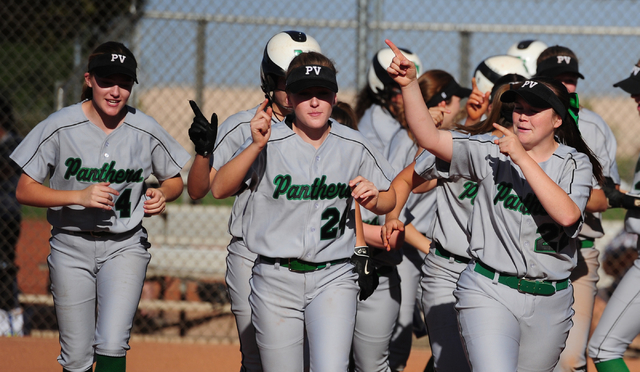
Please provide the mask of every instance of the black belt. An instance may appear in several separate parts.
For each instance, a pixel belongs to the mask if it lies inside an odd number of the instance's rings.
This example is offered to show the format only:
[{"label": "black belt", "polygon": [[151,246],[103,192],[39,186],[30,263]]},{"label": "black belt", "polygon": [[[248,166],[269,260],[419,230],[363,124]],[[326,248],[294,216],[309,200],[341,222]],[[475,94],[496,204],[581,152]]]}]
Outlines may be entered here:
[{"label": "black belt", "polygon": [[260,255],[260,261],[270,264],[275,264],[279,261],[280,266],[288,268],[291,272],[310,272],[319,270],[327,267],[333,265],[344,263],[350,260],[347,258],[339,259],[327,262],[319,263],[314,263],[293,258],[271,258],[266,256]]},{"label": "black belt", "polygon": [[446,259],[453,259],[455,262],[460,263],[468,264],[471,260],[469,258],[453,254],[444,249],[439,243],[435,242],[434,241],[435,249],[435,254]]},{"label": "black belt", "polygon": [[71,235],[83,237],[88,239],[93,238],[106,238],[118,236],[122,236],[124,234],[130,234],[132,235],[142,228],[142,224],[139,224],[134,228],[128,231],[123,232],[119,233],[115,233],[107,231],[74,231],[62,229],[57,229],[58,232],[66,233]]},{"label": "black belt", "polygon": [[[520,292],[538,295],[551,295],[558,291],[568,288],[569,284],[569,279],[559,280],[561,281],[533,280],[519,277],[507,274],[499,273],[498,283],[503,284],[511,288],[516,289]],[[494,279],[496,271],[480,261],[476,261],[475,264],[474,271],[490,279]]]}]

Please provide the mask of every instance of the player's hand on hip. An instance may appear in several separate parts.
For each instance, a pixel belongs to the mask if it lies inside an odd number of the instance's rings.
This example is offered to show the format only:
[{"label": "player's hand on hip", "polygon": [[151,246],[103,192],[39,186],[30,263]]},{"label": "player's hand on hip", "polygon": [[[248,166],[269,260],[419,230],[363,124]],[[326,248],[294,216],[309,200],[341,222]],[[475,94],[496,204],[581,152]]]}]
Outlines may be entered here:
[{"label": "player's hand on hip", "polygon": [[79,204],[88,208],[98,208],[107,210],[111,210],[114,205],[114,196],[118,196],[120,192],[108,186],[111,184],[107,182],[100,183],[94,184],[80,191],[80,199]]},{"label": "player's hand on hip", "polygon": [[511,128],[506,128],[494,122],[493,126],[504,135],[501,138],[494,140],[494,143],[498,145],[500,149],[500,152],[510,157],[514,163],[518,164],[521,159],[523,155],[527,155],[525,150],[522,145],[520,141]]},{"label": "player's hand on hip", "polygon": [[145,215],[150,216],[156,215],[161,213],[165,210],[166,206],[166,198],[164,193],[160,189],[152,188],[148,188],[145,194],[149,199],[145,200],[143,207]]},{"label": "player's hand on hip", "polygon": [[352,195],[357,202],[366,209],[370,210],[376,206],[378,199],[379,191],[372,182],[368,180],[361,176],[357,176],[357,177],[349,182],[349,186],[351,187],[352,191]]},{"label": "player's hand on hip", "polygon": [[256,112],[250,123],[252,139],[254,144],[263,149],[266,145],[270,136],[271,130],[271,126],[272,108],[267,106],[269,102],[266,98],[258,108]]},{"label": "player's hand on hip", "polygon": [[217,114],[213,113],[211,117],[211,122],[208,121],[199,108],[197,104],[192,100],[188,100],[194,113],[194,118],[188,132],[190,138],[195,146],[195,150],[197,154],[205,157],[211,154],[215,145],[217,135],[218,123]]},{"label": "player's hand on hip", "polygon": [[381,228],[381,238],[383,243],[385,247],[388,251],[390,250],[399,248],[399,246],[396,246],[392,243],[394,239],[394,232],[404,232],[404,224],[400,220],[396,218],[391,219],[386,219],[384,224]]},{"label": "player's hand on hip", "polygon": [[479,121],[483,114],[487,111],[489,103],[490,92],[482,93],[477,86],[475,76],[472,80],[472,91],[468,99],[465,107],[467,112],[468,120],[471,120],[475,122]]},{"label": "player's hand on hip", "polygon": [[417,72],[415,64],[405,57],[402,52],[394,43],[387,39],[385,42],[391,48],[395,55],[390,66],[386,69],[391,78],[402,87],[404,87],[415,81],[417,84]]}]

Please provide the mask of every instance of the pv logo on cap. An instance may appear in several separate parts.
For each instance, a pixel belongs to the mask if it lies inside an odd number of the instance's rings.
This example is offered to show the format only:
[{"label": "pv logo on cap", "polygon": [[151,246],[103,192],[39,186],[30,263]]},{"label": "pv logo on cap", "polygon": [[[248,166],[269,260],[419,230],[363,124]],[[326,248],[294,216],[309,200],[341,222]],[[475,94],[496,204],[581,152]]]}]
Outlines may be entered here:
[{"label": "pv logo on cap", "polygon": [[631,75],[637,76],[640,71],[640,67],[638,66],[634,66],[631,73],[633,74]]},{"label": "pv logo on cap", "polygon": [[557,63],[560,64],[564,61],[565,62],[568,64],[570,64],[571,60],[571,57],[569,56],[557,56]]},{"label": "pv logo on cap", "polygon": [[532,88],[539,83],[532,81],[525,81],[522,86],[524,88],[528,86],[530,88]]},{"label": "pv logo on cap", "polygon": [[119,60],[120,60],[120,63],[124,63],[126,56],[125,55],[117,54],[111,54],[111,62],[113,62]]},{"label": "pv logo on cap", "polygon": [[309,75],[311,71],[314,71],[316,75],[319,75],[320,73],[321,67],[319,66],[306,66],[306,71],[305,75]]}]

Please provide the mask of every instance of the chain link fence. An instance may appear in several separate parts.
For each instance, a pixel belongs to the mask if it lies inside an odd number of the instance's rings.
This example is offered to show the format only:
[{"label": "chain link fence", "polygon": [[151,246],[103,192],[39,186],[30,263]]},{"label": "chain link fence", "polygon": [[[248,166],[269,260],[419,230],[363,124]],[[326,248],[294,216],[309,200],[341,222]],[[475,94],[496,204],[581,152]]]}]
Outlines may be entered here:
[{"label": "chain link fence", "polygon": [[[259,66],[265,44],[272,35],[287,29],[302,30],[314,37],[338,68],[339,99],[351,103],[364,82],[368,63],[387,38],[419,55],[426,69],[442,69],[451,73],[462,85],[469,86],[475,67],[488,56],[505,54],[511,45],[527,38],[570,47],[580,59],[580,70],[587,77],[578,84],[582,104],[600,114],[612,128],[618,139],[618,162],[623,179],[630,183],[640,148],[640,136],[629,135],[639,123],[636,104],[612,84],[628,76],[640,56],[640,33],[636,13],[640,0],[516,0],[434,0],[427,2],[416,0],[289,1],[213,0],[118,0],[105,3],[94,1],[29,1],[7,0],[0,9],[0,66],[0,95],[9,101],[14,120],[3,119],[2,129],[22,136],[56,109],[78,102],[88,53],[105,40],[120,40],[131,48],[139,61],[139,84],[134,88],[130,104],[152,116],[186,148],[193,151],[186,132],[193,116],[187,101],[194,98],[206,114],[216,111],[221,120],[236,112],[255,106],[264,98],[259,88]],[[153,256],[134,329],[135,335],[178,336],[210,340],[236,340],[235,330],[224,288],[225,247],[229,238],[226,228],[230,205],[213,206],[210,199],[193,206],[186,195],[168,208],[167,214],[144,220],[150,234]],[[21,216],[3,210],[0,261],[0,315],[24,319],[23,332],[47,332],[56,330],[46,262],[50,229],[43,210],[23,207]],[[15,179],[11,164],[3,159],[0,192],[3,208],[14,195]],[[605,262],[610,275],[617,276],[633,257],[628,254]],[[610,238],[621,228],[619,223],[610,224]],[[20,306],[14,303],[19,290]],[[4,159],[11,151],[2,149]]]}]

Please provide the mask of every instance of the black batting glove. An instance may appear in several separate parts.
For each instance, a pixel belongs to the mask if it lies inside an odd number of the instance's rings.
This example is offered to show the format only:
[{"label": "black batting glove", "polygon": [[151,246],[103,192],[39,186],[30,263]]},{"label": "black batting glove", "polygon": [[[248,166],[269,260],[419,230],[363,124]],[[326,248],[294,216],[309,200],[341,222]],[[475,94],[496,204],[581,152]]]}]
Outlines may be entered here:
[{"label": "black batting glove", "polygon": [[612,178],[608,177],[604,181],[603,190],[608,200],[609,208],[615,208],[636,209],[640,209],[640,198],[626,194],[621,192],[615,188],[615,184]]},{"label": "black batting glove", "polygon": [[359,299],[360,301],[364,301],[373,294],[379,283],[379,278],[371,260],[369,252],[370,248],[366,246],[361,246],[359,247],[355,247],[354,254],[351,258],[351,262],[354,266],[353,272],[358,274],[358,283],[360,288]]},{"label": "black batting glove", "polygon": [[193,100],[188,100],[195,115],[188,132],[191,140],[194,144],[196,153],[204,157],[210,155],[214,147],[217,135],[218,121],[216,113],[212,113],[211,122],[207,121],[207,120],[197,105]]}]

